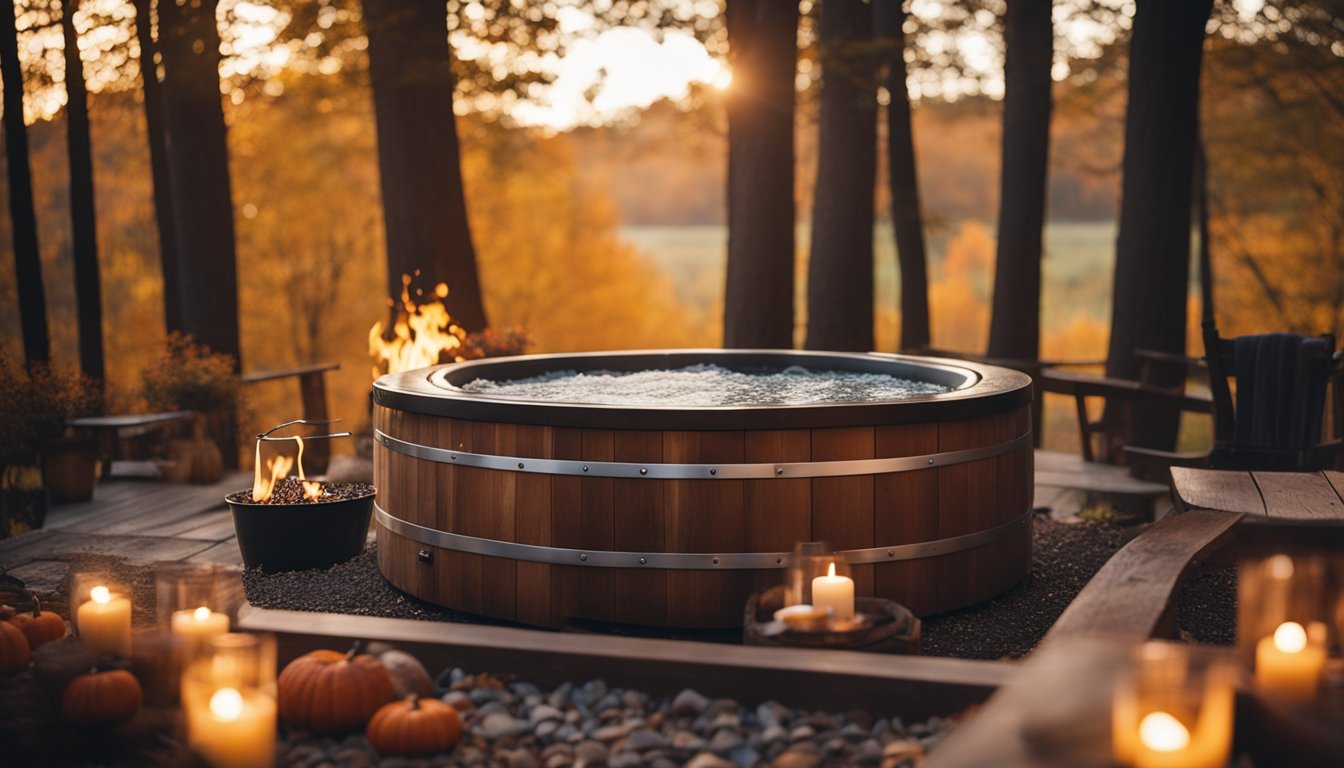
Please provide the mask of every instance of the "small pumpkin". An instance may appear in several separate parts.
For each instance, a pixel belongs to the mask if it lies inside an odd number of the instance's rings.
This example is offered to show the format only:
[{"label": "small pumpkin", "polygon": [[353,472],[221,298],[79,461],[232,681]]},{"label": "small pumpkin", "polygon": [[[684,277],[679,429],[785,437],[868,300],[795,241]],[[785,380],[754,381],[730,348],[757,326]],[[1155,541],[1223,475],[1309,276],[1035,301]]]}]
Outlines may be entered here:
[{"label": "small pumpkin", "polygon": [[437,699],[430,698],[422,699],[414,693],[405,699],[386,704],[377,711],[369,721],[366,734],[371,745],[382,755],[413,756],[429,755],[449,750],[463,734],[463,725],[455,708]]},{"label": "small pumpkin", "polygon": [[278,715],[293,727],[309,730],[319,734],[330,734],[365,726],[371,716],[382,706],[395,698],[392,680],[384,666],[371,655],[358,653],[359,646],[358,642],[346,653],[330,650],[313,651],[290,662],[277,679]]},{"label": "small pumpkin", "polygon": [[28,640],[31,650],[35,650],[44,644],[64,637],[67,632],[65,621],[60,615],[54,612],[42,610],[40,600],[34,594],[32,597],[33,607],[31,611],[20,612],[9,618],[9,622],[19,628]]},{"label": "small pumpkin", "polygon": [[30,645],[24,633],[17,627],[10,622],[0,621],[0,672],[13,672],[21,670],[28,666],[30,659]]},{"label": "small pumpkin", "polygon": [[100,670],[94,669],[87,673],[77,676],[66,687],[62,695],[61,710],[63,718],[69,723],[79,726],[111,726],[131,719],[141,707],[143,696],[140,684],[130,672],[122,669]]}]

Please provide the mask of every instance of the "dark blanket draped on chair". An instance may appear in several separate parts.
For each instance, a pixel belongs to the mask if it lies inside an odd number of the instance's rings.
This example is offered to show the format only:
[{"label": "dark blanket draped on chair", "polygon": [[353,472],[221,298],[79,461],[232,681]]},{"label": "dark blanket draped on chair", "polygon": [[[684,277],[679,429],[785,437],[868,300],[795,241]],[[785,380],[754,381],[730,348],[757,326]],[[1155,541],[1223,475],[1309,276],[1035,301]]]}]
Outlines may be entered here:
[{"label": "dark blanket draped on chair", "polygon": [[1325,390],[1331,351],[1326,338],[1286,333],[1273,333],[1234,338],[1235,370],[1237,383],[1235,425],[1233,441],[1238,447],[1249,449],[1278,449],[1296,451],[1312,447],[1319,441]]}]

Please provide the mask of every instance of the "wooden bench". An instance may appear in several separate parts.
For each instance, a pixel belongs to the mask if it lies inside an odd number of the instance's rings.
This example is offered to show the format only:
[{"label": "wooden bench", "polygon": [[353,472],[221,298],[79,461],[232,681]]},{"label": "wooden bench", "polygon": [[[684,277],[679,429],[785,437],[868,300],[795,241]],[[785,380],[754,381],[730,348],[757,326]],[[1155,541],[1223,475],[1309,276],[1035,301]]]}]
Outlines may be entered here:
[{"label": "wooden bench", "polygon": [[[328,419],[328,410],[324,375],[329,371],[340,369],[339,363],[325,363],[284,370],[261,371],[244,374],[242,378],[243,383],[253,384],[291,378],[298,378],[302,407],[302,418],[312,421],[322,421]],[[330,455],[329,441],[317,440],[306,444],[304,456],[307,471],[317,474],[327,471]]]},{"label": "wooden bench", "polygon": [[133,441],[156,435],[184,423],[196,415],[194,411],[176,411],[148,414],[132,414],[75,418],[66,423],[78,433],[90,434],[96,438],[98,445],[98,454],[105,468],[103,477],[157,477],[157,470],[151,462],[134,460],[122,461],[118,459],[143,459],[145,456],[133,456],[127,445]]}]

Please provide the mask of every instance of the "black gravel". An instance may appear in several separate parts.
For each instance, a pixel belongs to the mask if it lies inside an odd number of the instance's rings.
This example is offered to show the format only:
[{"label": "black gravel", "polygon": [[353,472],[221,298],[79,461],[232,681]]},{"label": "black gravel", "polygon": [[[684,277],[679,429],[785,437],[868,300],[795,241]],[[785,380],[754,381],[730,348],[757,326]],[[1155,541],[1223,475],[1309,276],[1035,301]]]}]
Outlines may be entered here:
[{"label": "black gravel", "polygon": [[[1003,595],[972,608],[925,618],[920,652],[927,655],[982,659],[1019,658],[1030,651],[1099,568],[1144,526],[1124,526],[1106,521],[1085,521],[1067,525],[1040,514],[1035,518],[1032,574],[1025,582]],[[261,607],[505,626],[509,623],[456,612],[412,598],[390,586],[377,569],[376,544],[371,544],[361,556],[328,570],[265,574],[253,569],[243,574],[248,602]],[[1181,586],[1179,629],[1193,642],[1229,644],[1235,636],[1235,574],[1233,569],[1199,571]],[[740,642],[740,633],[650,629],[582,622],[575,627],[589,631],[718,642]]]},{"label": "black gravel", "polygon": [[376,492],[375,486],[365,483],[321,483],[322,495],[316,499],[309,498],[304,491],[301,480],[294,476],[288,476],[277,481],[268,500],[261,502],[253,501],[251,488],[231,494],[226,498],[229,502],[248,504],[289,505],[334,503],[369,496]]},{"label": "black gravel", "polygon": [[1137,532],[1134,528],[1121,526],[1105,521],[1086,521],[1070,524],[1061,523],[1043,515],[1036,515],[1034,522],[1032,573],[1023,583],[1003,595],[971,608],[925,618],[920,653],[927,655],[990,660],[1022,657],[1036,645],[1063,611],[1101,566]]}]

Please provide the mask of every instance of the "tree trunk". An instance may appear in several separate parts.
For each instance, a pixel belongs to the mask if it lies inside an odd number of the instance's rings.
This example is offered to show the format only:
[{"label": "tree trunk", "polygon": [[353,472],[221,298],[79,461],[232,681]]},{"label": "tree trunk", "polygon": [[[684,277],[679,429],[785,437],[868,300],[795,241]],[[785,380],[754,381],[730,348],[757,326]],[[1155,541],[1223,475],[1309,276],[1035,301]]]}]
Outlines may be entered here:
[{"label": "tree trunk", "polygon": [[419,270],[429,286],[445,281],[451,288],[445,303],[455,321],[469,330],[481,330],[487,325],[463,190],[458,139],[453,108],[454,86],[444,4],[419,0],[384,0],[364,5],[376,125],[387,247],[389,296],[396,298],[402,289],[402,276]]},{"label": "tree trunk", "polygon": [[1000,200],[993,304],[988,353],[991,357],[1036,360],[1039,354],[1042,240],[1045,215],[1051,100],[1053,33],[1051,0],[1008,0],[1004,20],[1006,52]]},{"label": "tree trunk", "polygon": [[[1184,353],[1189,272],[1192,176],[1196,142],[1202,48],[1212,0],[1138,0],[1131,41],[1122,192],[1107,376],[1137,380],[1141,366],[1133,351],[1139,347],[1174,353]],[[1139,446],[1169,449],[1174,445],[1180,414],[1169,410],[1134,413],[1132,440]],[[1164,371],[1155,384],[1178,385],[1181,371]]]},{"label": "tree trunk", "polygon": [[872,13],[862,0],[828,0],[822,5],[819,44],[823,78],[821,85],[817,172],[808,274],[807,349],[867,351],[873,348],[873,200],[876,158],[876,108],[873,57],[868,53],[871,36]]},{"label": "tree trunk", "polygon": [[928,298],[927,259],[914,149],[914,142],[905,57],[905,35],[903,27],[906,17],[903,0],[874,0],[874,20],[876,35],[885,41],[887,73],[886,84],[889,95],[887,111],[887,159],[892,223],[900,277],[901,349],[912,350],[927,347],[930,342],[930,324]]},{"label": "tree trunk", "polygon": [[227,140],[218,75],[220,39],[216,22],[216,0],[180,5],[171,0],[158,3],[161,54],[166,75],[164,84],[165,110],[177,253],[184,257],[179,260],[177,286],[182,314],[181,330],[215,351],[239,357],[236,257]]},{"label": "tree trunk", "polygon": [[[179,5],[173,0],[158,3],[160,42],[159,48],[165,69],[164,106],[176,246],[179,255],[176,286],[165,286],[165,291],[178,290],[182,323],[179,329],[216,352],[227,353],[241,366],[235,241],[227,140],[218,75],[220,39],[216,19],[217,0],[202,0]],[[235,414],[228,414],[227,423],[213,435],[220,445],[226,468],[236,468],[238,457]]]},{"label": "tree trunk", "polygon": [[80,367],[84,374],[100,381],[104,378],[104,357],[102,333],[102,304],[97,242],[93,167],[87,94],[74,17],[80,6],[80,0],[63,0],[61,20],[65,55],[65,81],[67,93],[67,148],[69,168],[69,189]]},{"label": "tree trunk", "polygon": [[140,48],[140,61],[155,211],[159,240],[162,276],[164,286],[163,297],[166,329],[179,329],[183,327],[181,297],[178,290],[179,273],[167,143],[167,129],[164,116],[163,89],[158,77],[158,66],[154,57],[158,47],[153,35],[152,0],[134,0],[136,15],[136,33]]},{"label": "tree trunk", "polygon": [[23,78],[18,52],[15,2],[11,0],[0,7],[0,75],[3,79],[3,116],[16,280],[25,359],[30,364],[50,361],[50,344],[46,315],[46,306],[30,172],[28,144],[23,106]]},{"label": "tree trunk", "polygon": [[724,346],[732,348],[789,348],[793,347],[795,235],[794,182],[794,117],[798,4],[792,0],[728,0],[726,9],[733,82],[728,94],[728,256],[724,314]]},{"label": "tree trunk", "polygon": [[1211,260],[1210,221],[1207,160],[1204,141],[1201,135],[1197,135],[1195,161],[1194,165],[1195,185],[1194,190],[1198,237],[1198,262],[1202,320],[1216,322],[1214,295],[1214,280]]}]

